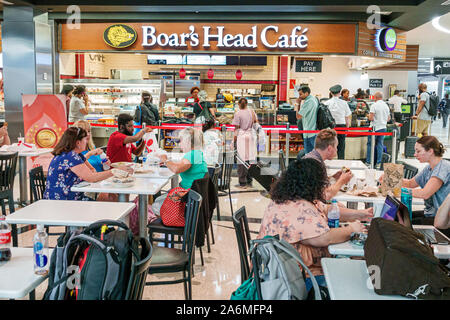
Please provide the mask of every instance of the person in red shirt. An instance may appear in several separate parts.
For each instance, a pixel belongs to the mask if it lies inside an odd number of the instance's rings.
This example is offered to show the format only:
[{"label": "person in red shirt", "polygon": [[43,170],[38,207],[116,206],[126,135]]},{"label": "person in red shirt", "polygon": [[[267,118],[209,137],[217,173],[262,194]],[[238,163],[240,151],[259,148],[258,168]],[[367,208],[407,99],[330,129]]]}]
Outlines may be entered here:
[{"label": "person in red shirt", "polygon": [[111,163],[120,162],[132,162],[132,154],[139,156],[145,148],[145,143],[143,140],[137,147],[133,144],[142,139],[145,133],[153,131],[148,126],[140,131],[135,135],[133,135],[134,129],[133,125],[134,125],[133,117],[128,114],[120,114],[118,117],[118,130],[111,135],[108,141],[107,148],[107,155],[111,162]]},{"label": "person in red shirt", "polygon": [[[187,107],[193,106],[192,105],[200,102],[200,100],[198,96],[199,91],[200,93],[200,88],[196,87],[192,87],[190,91],[192,97],[186,98],[184,106]],[[194,103],[190,102],[187,101],[190,99],[194,99]]]}]

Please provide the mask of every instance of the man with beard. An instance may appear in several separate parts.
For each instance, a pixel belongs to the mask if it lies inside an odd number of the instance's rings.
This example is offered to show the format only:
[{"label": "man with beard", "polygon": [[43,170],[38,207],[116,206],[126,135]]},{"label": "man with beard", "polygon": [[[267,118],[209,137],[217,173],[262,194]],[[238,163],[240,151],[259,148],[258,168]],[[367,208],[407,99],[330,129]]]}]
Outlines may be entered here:
[{"label": "man with beard", "polygon": [[134,128],[133,125],[133,117],[128,114],[120,114],[118,117],[118,131],[114,132],[110,137],[107,146],[107,155],[112,163],[119,162],[132,162],[132,153],[137,156],[141,154],[144,149],[145,145],[143,141],[137,147],[133,144],[142,139],[145,133],[153,131],[148,127],[139,131],[137,134],[133,135]]}]

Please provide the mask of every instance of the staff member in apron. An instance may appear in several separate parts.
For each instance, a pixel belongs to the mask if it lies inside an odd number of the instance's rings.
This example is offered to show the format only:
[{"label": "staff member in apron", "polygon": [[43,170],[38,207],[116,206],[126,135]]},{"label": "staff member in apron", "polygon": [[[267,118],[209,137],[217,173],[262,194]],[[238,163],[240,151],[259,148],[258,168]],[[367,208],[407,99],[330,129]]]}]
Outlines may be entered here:
[{"label": "staff member in apron", "polygon": [[[330,91],[332,95],[332,98],[324,102],[325,105],[327,105],[335,121],[337,127],[350,127],[351,121],[351,112],[348,103],[344,100],[340,99],[340,93],[342,89],[341,85],[336,85],[332,87],[331,86]],[[338,134],[338,159],[345,159],[345,135]]]},{"label": "staff member in apron", "polygon": [[[256,160],[256,137],[253,128],[253,124],[257,122],[256,113],[247,107],[247,99],[241,97],[238,102],[240,110],[235,115],[232,123],[235,127],[234,141],[237,145],[237,153],[240,158],[248,164]],[[238,168],[239,184],[235,186],[244,190],[248,187],[252,187],[252,178],[249,176],[248,171],[243,164],[238,164]]]}]

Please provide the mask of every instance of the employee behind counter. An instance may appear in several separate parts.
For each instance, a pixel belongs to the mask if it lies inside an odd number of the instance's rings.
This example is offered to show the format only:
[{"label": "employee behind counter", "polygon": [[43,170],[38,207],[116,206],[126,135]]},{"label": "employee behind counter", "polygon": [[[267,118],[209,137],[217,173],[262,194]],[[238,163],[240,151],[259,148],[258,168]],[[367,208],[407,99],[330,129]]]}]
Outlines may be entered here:
[{"label": "employee behind counter", "polygon": [[[205,90],[200,91],[200,88],[196,87],[192,87],[190,91],[191,95],[188,99],[187,97],[185,101],[184,107],[192,107],[196,119],[203,115],[206,118],[212,118],[216,119],[215,113],[215,109],[210,102],[207,101],[207,95]],[[194,101],[188,101],[192,99]]]}]

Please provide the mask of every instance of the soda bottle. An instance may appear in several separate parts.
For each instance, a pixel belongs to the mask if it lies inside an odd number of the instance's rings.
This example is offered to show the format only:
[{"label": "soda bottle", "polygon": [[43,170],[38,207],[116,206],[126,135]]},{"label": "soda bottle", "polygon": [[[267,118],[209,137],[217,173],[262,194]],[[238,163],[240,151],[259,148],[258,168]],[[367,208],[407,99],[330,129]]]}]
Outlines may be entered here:
[{"label": "soda bottle", "polygon": [[34,261],[34,270],[35,274],[42,275],[47,275],[49,270],[49,265],[48,242],[48,236],[44,229],[44,225],[37,225],[37,231],[33,239]]},{"label": "soda bottle", "polygon": [[410,216],[410,220],[412,220],[412,190],[408,188],[401,188],[401,201],[408,209],[409,214]]},{"label": "soda bottle", "polygon": [[105,171],[110,169],[110,167],[107,163],[108,160],[106,154],[103,152],[100,156],[103,168]]},{"label": "soda bottle", "polygon": [[11,243],[11,231],[9,225],[5,220],[5,216],[1,215],[3,216],[0,216],[0,263],[3,262],[9,261],[11,257],[11,249],[10,251]]},{"label": "soda bottle", "polygon": [[328,212],[328,224],[329,228],[338,228],[339,226],[340,213],[339,208],[337,204],[337,200],[336,199],[332,199],[332,203],[331,207]]}]

